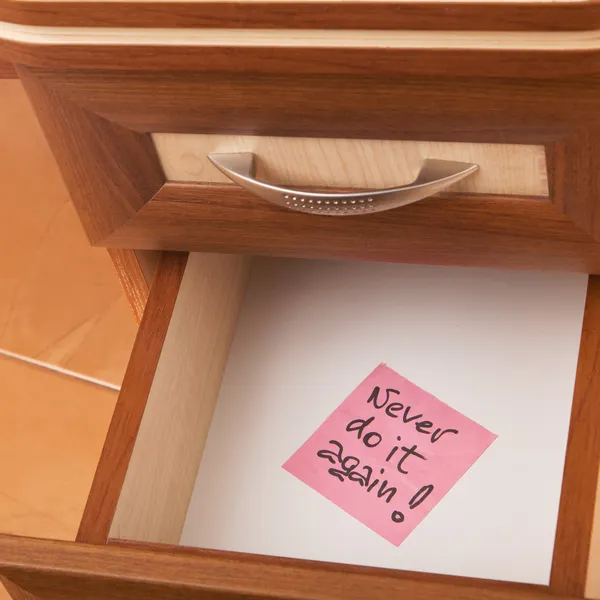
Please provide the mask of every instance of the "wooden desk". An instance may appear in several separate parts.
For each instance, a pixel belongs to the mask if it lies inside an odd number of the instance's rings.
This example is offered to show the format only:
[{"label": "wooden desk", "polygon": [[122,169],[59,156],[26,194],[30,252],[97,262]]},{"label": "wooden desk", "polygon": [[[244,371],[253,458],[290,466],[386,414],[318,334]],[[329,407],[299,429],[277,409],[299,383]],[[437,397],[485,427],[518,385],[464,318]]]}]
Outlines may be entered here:
[{"label": "wooden desk", "polygon": [[[15,64],[58,162],[90,243],[111,248],[132,303],[143,320],[76,544],[9,538],[0,538],[0,573],[9,580],[15,598],[357,598],[430,597],[541,600],[548,597],[600,597],[592,530],[600,458],[598,370],[600,303],[599,137],[600,7],[599,2],[295,2],[63,2],[0,0],[0,56]],[[547,587],[187,549],[166,544],[176,543],[221,381],[247,277],[247,255],[348,259],[466,266],[577,271],[590,274],[551,576]],[[422,158],[444,158],[479,163],[479,174],[446,192],[394,210],[357,217],[321,217],[275,206],[226,181],[206,160],[207,153],[253,151],[258,157],[258,175],[277,184],[337,191],[407,184]],[[127,544],[118,533],[132,512],[142,528]],[[157,460],[166,472],[183,472],[168,484],[152,479]],[[152,257],[138,251],[164,251],[148,296]],[[197,369],[180,369],[182,356],[194,358]],[[186,420],[202,424],[191,436]]]}]

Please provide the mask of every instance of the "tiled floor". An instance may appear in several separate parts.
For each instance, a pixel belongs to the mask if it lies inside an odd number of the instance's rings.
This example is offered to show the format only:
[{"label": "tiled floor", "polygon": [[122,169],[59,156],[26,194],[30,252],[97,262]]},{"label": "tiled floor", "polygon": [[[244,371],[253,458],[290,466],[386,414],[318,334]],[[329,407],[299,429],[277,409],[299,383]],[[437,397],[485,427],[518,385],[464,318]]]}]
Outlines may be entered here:
[{"label": "tiled floor", "polygon": [[0,356],[0,389],[2,397],[0,403],[0,520],[2,532],[67,540],[74,539],[89,490],[116,400],[117,393],[106,388],[28,364],[22,361]]},{"label": "tiled floor", "polygon": [[[26,536],[71,540],[75,537],[81,516],[117,397],[116,391],[28,364],[20,360],[0,356],[0,532]],[[0,583],[0,600],[11,599]]]},{"label": "tiled floor", "polygon": [[89,247],[54,161],[20,83],[15,80],[0,80],[0,207],[3,217],[0,221],[0,348],[85,374],[118,385],[122,379],[130,347],[124,340],[132,340],[135,335],[136,326],[106,251],[102,249]]},{"label": "tiled floor", "polygon": [[[0,222],[0,533],[74,540],[118,393],[113,389],[27,363],[27,359],[34,359],[118,386],[122,379],[137,327],[106,250],[89,247],[52,157],[19,82],[0,80],[0,209],[4,215]],[[5,351],[22,355],[23,359],[7,358]],[[0,585],[0,600],[9,598]]]}]

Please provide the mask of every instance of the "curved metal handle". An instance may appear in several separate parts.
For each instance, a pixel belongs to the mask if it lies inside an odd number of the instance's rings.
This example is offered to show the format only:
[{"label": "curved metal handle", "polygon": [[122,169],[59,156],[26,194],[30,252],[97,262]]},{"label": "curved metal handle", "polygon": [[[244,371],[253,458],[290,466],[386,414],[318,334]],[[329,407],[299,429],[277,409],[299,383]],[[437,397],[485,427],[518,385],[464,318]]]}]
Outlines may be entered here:
[{"label": "curved metal handle", "polygon": [[433,159],[425,159],[414,183],[404,186],[366,192],[350,193],[325,193],[307,192],[285,188],[260,181],[255,178],[255,155],[251,153],[231,153],[229,154],[209,154],[208,157],[212,164],[230,179],[248,191],[272,203],[298,212],[336,216],[356,215],[383,211],[413,203],[432,195],[475,172],[479,167],[475,164]]}]

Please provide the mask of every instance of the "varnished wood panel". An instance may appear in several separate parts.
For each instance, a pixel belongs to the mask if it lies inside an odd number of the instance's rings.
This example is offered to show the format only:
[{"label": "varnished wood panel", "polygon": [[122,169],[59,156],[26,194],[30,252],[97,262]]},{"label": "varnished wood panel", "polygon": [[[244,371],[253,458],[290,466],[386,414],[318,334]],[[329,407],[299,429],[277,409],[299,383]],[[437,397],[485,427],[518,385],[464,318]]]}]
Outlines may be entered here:
[{"label": "varnished wood panel", "polygon": [[135,253],[136,258],[146,282],[150,287],[152,282],[161,256],[160,252],[137,250]]},{"label": "varnished wood panel", "polygon": [[109,258],[103,250],[90,248],[50,151],[28,100],[19,81],[0,81],[0,257],[0,351],[7,351],[44,362],[116,385],[120,385],[136,333],[136,326],[119,285]]},{"label": "varnished wood panel", "polygon": [[550,596],[544,587],[436,576],[348,566],[205,551],[191,553],[142,549],[133,547],[101,546],[19,538],[13,539],[0,536],[0,573],[29,592],[48,600],[135,600],[199,600],[269,598],[316,600],[388,600],[392,598],[405,598],[459,600],[560,600],[566,597],[558,595]]},{"label": "varnished wood panel", "polygon": [[578,362],[566,456],[550,583],[550,588],[554,593],[580,597],[584,596],[590,556],[590,544],[600,461],[600,404],[597,399],[600,392],[600,372],[598,368],[600,357],[600,277],[594,276],[589,279]]},{"label": "varnished wood panel", "polygon": [[213,166],[207,158],[209,153],[254,152],[257,158],[257,177],[276,184],[361,188],[386,188],[408,183],[414,179],[424,159],[431,158],[471,162],[481,166],[477,173],[452,186],[453,191],[515,195],[548,196],[548,186],[544,150],[543,146],[415,141],[407,141],[246,136],[154,134],[153,139],[167,179],[172,182],[231,183],[229,179]]},{"label": "varnished wood panel", "polygon": [[429,2],[409,0],[403,2],[327,1],[312,0],[307,3],[288,0],[269,2],[257,0],[238,2],[214,1],[180,2],[149,1],[144,2],[84,1],[58,1],[40,0],[14,1],[4,0],[0,5],[0,20],[33,25],[72,27],[195,27],[276,28],[391,29],[501,31],[568,31],[587,30],[600,27],[600,10],[595,0],[582,3],[535,0],[528,2],[503,2],[484,0],[477,2],[451,1]]},{"label": "varnished wood panel", "polygon": [[600,248],[551,204],[528,198],[509,199],[486,196],[442,195],[399,209],[357,218],[320,217],[287,211],[256,198],[235,186],[218,185],[168,184],[134,218],[103,242],[110,246],[156,249],[170,248],[209,252],[229,252],[314,258],[334,258],[515,268],[562,269],[589,272],[600,272]]},{"label": "varnished wood panel", "polygon": [[39,598],[32,595],[25,591],[21,588],[12,583],[5,578],[0,578],[0,600],[10,600],[12,597],[12,600],[39,600]]},{"label": "varnished wood panel", "polygon": [[113,539],[109,538],[108,545],[117,547],[152,551],[156,552],[201,557],[233,557],[243,560],[251,560],[256,563],[267,564],[277,564],[281,566],[296,566],[303,565],[310,568],[319,566],[325,570],[332,568],[340,568],[344,571],[375,575],[382,574],[394,575],[415,581],[426,581],[432,583],[443,583],[464,586],[481,586],[509,590],[515,589],[548,592],[548,586],[536,584],[509,582],[500,580],[488,580],[478,578],[412,571],[355,565],[344,563],[330,563],[269,555],[263,555],[241,552],[231,552],[187,546]]},{"label": "varnished wood panel", "polygon": [[[30,69],[30,73],[67,100],[134,130],[155,132],[376,139],[542,144],[555,141],[596,120],[600,82],[594,79],[549,80],[533,84],[516,80],[492,80],[466,73],[457,79],[447,75],[431,79],[424,77],[378,77],[373,69],[361,74],[326,76],[318,73],[320,65],[309,60],[287,68],[283,73],[272,73],[270,60],[266,56],[248,72],[214,72],[210,63],[185,71],[103,71]],[[228,58],[227,68],[235,70],[240,64],[229,51],[221,49],[221,59]]]},{"label": "varnished wood panel", "polygon": [[103,544],[107,538],[138,432],[139,427],[157,367],[187,261],[187,254],[165,253],[161,257],[126,373],[87,502],[77,537],[79,541]]},{"label": "varnished wood panel", "polygon": [[[436,140],[440,141],[551,144],[573,138],[583,160],[577,170],[578,185],[558,205],[580,229],[595,236],[600,235],[593,222],[593,182],[597,170],[585,163],[585,157],[595,142],[594,136],[573,136],[572,132],[590,127],[597,116],[597,105],[600,89],[593,80],[573,79],[568,81],[550,80],[536,85],[533,97],[530,82],[469,78],[469,85],[450,77],[431,79],[420,77],[405,78],[339,75],[327,77],[317,74],[319,67],[308,61],[304,66],[314,74],[271,75],[267,60],[253,75],[199,72],[171,73],[93,73],[81,71],[64,73],[36,69],[30,74],[65,99],[127,126],[146,131],[184,131],[271,135],[375,139]],[[172,242],[173,215],[155,224],[151,235],[136,238],[144,248],[204,249]],[[133,246],[132,232],[142,220],[147,226],[153,208],[146,204],[123,228],[96,241],[109,246]],[[571,256],[586,254],[585,260],[556,262],[556,268],[594,269],[587,247],[570,248]],[[168,186],[153,198],[159,202],[172,187]],[[566,158],[550,157],[554,169]],[[538,254],[548,255],[551,251],[549,246],[536,250]],[[235,68],[235,58],[226,53],[229,67]],[[208,234],[205,248],[213,247]],[[463,256],[474,254],[462,248]],[[560,257],[566,248],[557,248]],[[494,264],[502,266],[504,258]],[[540,263],[534,258],[532,266]]]},{"label": "varnished wood panel", "polygon": [[158,259],[153,256],[158,253],[147,251],[139,251],[124,249],[112,248],[108,251],[137,323],[141,322],[147,302],[155,264]]},{"label": "varnished wood panel", "polygon": [[587,576],[585,588],[585,597],[595,600],[600,599],[600,477],[599,484],[596,493],[596,502],[594,512],[592,532],[589,551],[589,559],[587,571]]},{"label": "varnished wood panel", "polygon": [[583,32],[538,32],[430,31],[404,29],[362,30],[354,27],[350,32],[342,29],[327,30],[313,27],[300,29],[290,28],[159,28],[123,28],[107,27],[87,28],[35,27],[0,21],[0,39],[20,44],[44,44],[49,47],[56,46],[66,46],[91,47],[99,45],[110,45],[134,50],[139,47],[155,45],[169,49],[175,47],[187,47],[192,51],[198,48],[213,46],[312,49],[334,48],[371,50],[380,49],[408,51],[451,50],[518,52],[560,51],[565,54],[580,51],[597,52],[600,48],[600,34],[597,29]]},{"label": "varnished wood panel", "polygon": [[147,401],[110,531],[110,537],[155,542],[178,543],[180,538],[210,425],[244,293],[249,270],[249,260],[242,256],[192,254],[189,258]]},{"label": "varnished wood panel", "polygon": [[[549,80],[531,87],[533,83],[470,77],[468,86],[448,76],[440,79],[348,76],[323,77],[315,63],[304,63],[310,74],[273,75],[267,61],[252,75],[202,72],[162,73],[112,73],[28,71],[28,76],[64,100],[118,122],[120,126],[152,131],[194,131],[261,135],[388,139],[544,144],[549,148],[548,165],[553,171],[556,206],[541,208],[520,200],[517,207],[501,199],[482,199],[482,203],[454,201],[443,207],[443,214],[429,201],[368,220],[319,221],[301,221],[299,216],[280,211],[235,190],[213,186],[197,188],[165,186],[129,217],[96,199],[86,205],[96,219],[111,219],[111,224],[95,241],[110,247],[249,252],[305,256],[341,256],[382,260],[401,260],[529,268],[563,268],[594,272],[598,270],[596,249],[588,235],[600,237],[594,218],[596,168],[586,161],[598,135],[574,135],[575,131],[591,130],[596,117],[600,89],[594,79]],[[567,186],[559,173],[565,172],[566,160],[575,161]],[[343,249],[330,247],[325,232],[333,232]],[[559,153],[563,140],[573,140],[569,156]],[[236,68],[235,58],[226,52],[228,68]],[[211,226],[215,219],[227,224],[222,230]],[[240,218],[249,227],[240,228]],[[406,227],[399,236],[397,226]]]},{"label": "varnished wood panel", "polygon": [[589,233],[596,239],[600,239],[600,212],[596,209],[600,192],[600,178],[598,174],[600,170],[600,127],[590,125],[587,129],[548,146],[547,151],[547,158],[550,176],[550,185],[553,191],[553,201],[556,207],[567,215],[579,228]]},{"label": "varnished wood panel", "polygon": [[8,62],[0,61],[0,79],[12,79],[17,78],[17,75],[13,65]]},{"label": "varnished wood panel", "polygon": [[19,75],[35,109],[87,234],[91,241],[97,241],[128,219],[160,188],[164,181],[161,167],[149,136],[138,134],[106,120],[67,102],[29,75],[25,69],[19,68]]},{"label": "varnished wood panel", "polygon": [[[600,494],[594,489],[590,473],[584,475],[583,470],[591,470],[591,464],[580,463],[576,465],[573,459],[574,471],[571,475],[570,484],[574,485],[576,476],[584,478],[585,489],[578,493],[574,489],[571,495],[572,499],[568,499],[570,510],[581,510],[581,536],[564,540],[569,546],[564,548],[566,552],[575,551],[572,560],[576,560],[581,565],[579,569],[572,568],[577,577],[581,578],[584,565],[582,561],[588,555],[587,574],[585,589],[585,598],[600,599]],[[586,428],[586,419],[593,419],[598,396],[600,392],[598,380],[599,365],[598,358],[598,345],[600,341],[599,305],[600,296],[597,278],[591,278],[589,286],[578,369],[578,377],[575,390],[575,398],[586,402],[580,411],[575,413],[579,427]],[[573,443],[580,446],[579,453],[598,451],[597,430],[579,433],[588,436],[588,441],[583,451],[583,439],[579,440],[573,439]],[[596,499],[593,517],[590,514],[590,503],[595,494]],[[594,518],[591,538],[590,537],[590,518]]]},{"label": "varnished wood panel", "polygon": [[350,34],[346,44],[333,45],[324,34],[325,44],[295,46],[277,41],[267,44],[231,45],[231,35],[217,43],[185,45],[174,36],[173,43],[156,45],[153,33],[149,33],[145,39],[135,44],[119,44],[118,39],[97,40],[87,46],[84,34],[78,44],[68,38],[51,41],[35,36],[18,42],[10,37],[0,37],[0,57],[15,64],[54,69],[72,68],[120,71],[187,71],[197,69],[199,64],[208,72],[229,72],[236,73],[265,72],[282,75],[290,73],[332,75],[337,74],[390,77],[422,76],[429,77],[455,77],[468,76],[495,79],[538,80],[586,76],[595,77],[600,71],[600,43],[566,48],[547,40],[538,47],[531,47],[528,33],[524,37],[524,47],[514,48],[509,38],[504,48],[495,43],[493,34],[484,48],[461,43],[444,45],[435,34],[431,35],[432,49],[422,40],[416,46],[400,47],[385,41],[371,43],[366,47],[356,47]]}]

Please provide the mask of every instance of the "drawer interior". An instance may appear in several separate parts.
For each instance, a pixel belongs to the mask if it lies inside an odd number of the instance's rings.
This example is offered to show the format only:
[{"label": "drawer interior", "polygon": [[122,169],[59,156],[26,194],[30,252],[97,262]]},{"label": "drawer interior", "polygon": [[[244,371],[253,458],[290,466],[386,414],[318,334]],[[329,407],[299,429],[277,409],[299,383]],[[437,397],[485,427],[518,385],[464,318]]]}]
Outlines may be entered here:
[{"label": "drawer interior", "polygon": [[[109,538],[181,545],[414,571],[543,584],[549,580],[588,276],[553,272],[512,271],[374,263],[248,258],[239,256],[190,254],[177,282],[177,296],[169,319],[163,319],[165,331],[124,479],[110,524]],[[394,547],[280,467],[373,368],[382,362],[499,436],[496,441],[399,547]],[[160,338],[159,326],[147,319],[140,330]],[[156,310],[170,311],[154,284]],[[125,381],[122,396],[134,393]]]}]

